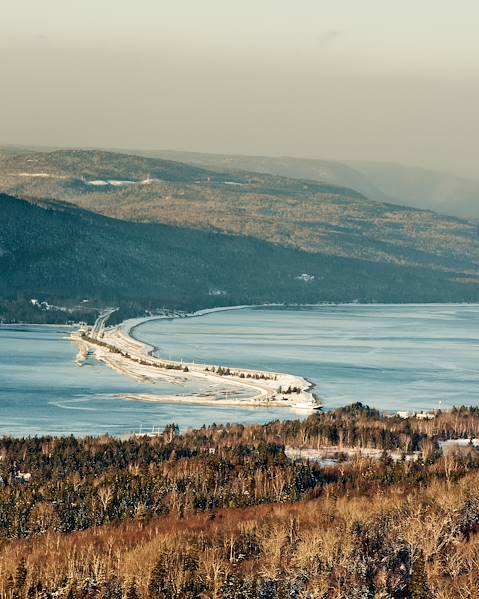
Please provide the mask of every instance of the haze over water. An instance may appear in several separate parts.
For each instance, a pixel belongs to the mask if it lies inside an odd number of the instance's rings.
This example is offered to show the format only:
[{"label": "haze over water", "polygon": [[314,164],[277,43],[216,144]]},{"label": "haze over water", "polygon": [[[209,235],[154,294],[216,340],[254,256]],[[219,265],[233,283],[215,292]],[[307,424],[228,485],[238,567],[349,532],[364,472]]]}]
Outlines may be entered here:
[{"label": "haze over water", "polygon": [[[326,409],[358,401],[386,410],[416,410],[464,404],[479,405],[479,309],[479,305],[371,306],[326,306],[303,309],[251,309],[215,313],[196,318],[150,321],[135,330],[135,336],[157,347],[163,356],[210,363],[282,371],[305,376],[315,382]],[[287,409],[241,408],[173,404],[155,404],[119,399],[118,395],[124,393],[185,394],[199,389],[165,383],[160,385],[142,384],[120,375],[90,358],[86,365],[80,368],[74,362],[77,349],[67,338],[69,328],[59,327],[26,326],[22,327],[0,327],[0,434],[99,434],[103,433],[122,434],[176,422],[183,428],[226,422],[264,422],[278,418],[296,418],[302,416]]]}]

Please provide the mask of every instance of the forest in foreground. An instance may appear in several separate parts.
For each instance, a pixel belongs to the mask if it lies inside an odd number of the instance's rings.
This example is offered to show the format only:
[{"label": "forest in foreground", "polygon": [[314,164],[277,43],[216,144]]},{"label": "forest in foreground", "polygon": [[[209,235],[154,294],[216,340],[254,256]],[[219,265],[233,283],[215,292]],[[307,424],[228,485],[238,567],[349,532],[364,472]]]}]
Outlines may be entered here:
[{"label": "forest in foreground", "polygon": [[[124,438],[0,438],[0,595],[5,598],[62,597],[68,598],[187,599],[261,599],[295,597],[299,599],[456,599],[479,597],[479,451],[473,442],[479,435],[479,408],[458,408],[425,419],[389,417],[358,403],[341,409],[313,415],[302,421],[277,421],[264,425],[215,425],[179,434],[177,427],[169,424],[161,435]],[[444,444],[448,439],[464,439],[461,445]]]}]

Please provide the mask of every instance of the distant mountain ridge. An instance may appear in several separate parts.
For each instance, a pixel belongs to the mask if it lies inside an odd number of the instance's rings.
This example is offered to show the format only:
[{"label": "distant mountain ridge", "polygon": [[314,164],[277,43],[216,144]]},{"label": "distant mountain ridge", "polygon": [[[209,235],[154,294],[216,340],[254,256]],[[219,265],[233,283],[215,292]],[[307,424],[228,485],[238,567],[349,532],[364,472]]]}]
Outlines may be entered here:
[{"label": "distant mountain ridge", "polygon": [[[239,170],[260,173],[265,173],[292,178],[307,179],[339,187],[354,189],[372,200],[429,210],[456,217],[479,220],[479,173],[476,179],[436,170],[385,162],[313,159],[284,156],[277,157],[206,153],[168,150],[144,151],[126,150],[107,150],[111,153],[135,155],[150,158],[156,158],[185,163],[203,169],[230,171]],[[48,147],[0,146],[0,166],[3,159],[18,155],[38,152],[47,153],[56,150]]]},{"label": "distant mountain ridge", "polygon": [[479,219],[479,180],[474,180],[444,172],[398,164],[367,161],[338,161],[300,158],[210,154],[164,150],[155,152],[145,152],[145,155],[155,156],[189,163],[201,167],[215,169],[240,169],[268,173],[296,178],[310,179],[354,189],[373,200],[435,211],[443,214],[465,218]]},{"label": "distant mountain ridge", "polygon": [[163,305],[186,309],[220,305],[273,302],[307,303],[360,301],[375,302],[479,301],[479,225],[472,222],[373,200],[353,189],[316,181],[241,170],[216,170],[169,160],[101,151],[75,151],[33,152],[4,156],[0,162],[0,319],[7,319],[32,297],[49,300],[56,305],[73,298],[91,298],[103,305],[120,304],[122,317]]},{"label": "distant mountain ridge", "polygon": [[384,194],[384,201],[392,201],[419,208],[428,209],[444,214],[448,214],[459,217],[479,220],[479,180],[468,179],[448,173],[426,169],[394,164],[375,162],[353,162],[348,164],[359,171]]},{"label": "distant mountain ridge", "polygon": [[426,268],[414,268],[300,251],[248,237],[155,224],[134,223],[108,218],[67,204],[49,200],[24,200],[0,193],[0,301],[0,321],[5,318],[1,305],[29,303],[30,298],[55,299],[90,298],[106,305],[135,306],[134,314],[146,308],[166,306],[187,309],[209,306],[273,302],[312,303],[327,301],[399,302],[410,301],[479,301],[479,283],[460,280],[464,273],[436,271]]},{"label": "distant mountain ridge", "polygon": [[32,152],[15,155],[6,155],[0,165],[2,176],[30,174],[40,176],[83,178],[98,178],[141,179],[152,175],[168,181],[191,181],[205,179],[214,174],[206,169],[192,166],[186,163],[104,151],[72,150],[66,151],[57,150],[49,152]]},{"label": "distant mountain ridge", "polygon": [[253,172],[233,170],[214,171],[176,162],[100,151],[56,151],[49,153],[33,153],[10,157],[0,164],[0,190],[23,197],[51,198],[72,203],[107,216],[138,222],[158,223],[256,238],[263,241],[296,250],[346,258],[355,258],[378,263],[459,272],[462,279],[474,283],[478,278],[479,252],[479,227],[473,223],[401,206],[375,201],[352,189],[314,181]]}]

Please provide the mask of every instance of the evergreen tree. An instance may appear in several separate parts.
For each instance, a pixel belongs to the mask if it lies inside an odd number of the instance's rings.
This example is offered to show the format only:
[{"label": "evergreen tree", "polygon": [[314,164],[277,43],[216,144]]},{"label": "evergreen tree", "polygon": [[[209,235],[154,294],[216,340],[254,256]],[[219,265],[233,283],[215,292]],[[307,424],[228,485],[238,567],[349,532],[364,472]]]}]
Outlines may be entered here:
[{"label": "evergreen tree", "polygon": [[151,572],[148,587],[148,592],[150,597],[153,598],[159,597],[164,589],[164,580],[166,576],[166,571],[165,567],[164,560],[160,557],[155,564]]},{"label": "evergreen tree", "polygon": [[125,599],[140,599],[140,595],[137,586],[135,577],[133,577],[129,583],[126,589],[125,596],[124,594]]},{"label": "evergreen tree", "polygon": [[411,599],[431,599],[431,593],[429,587],[425,566],[424,556],[422,552],[420,552],[416,559],[413,561],[411,579]]},{"label": "evergreen tree", "polygon": [[15,588],[19,590],[23,589],[25,585],[28,573],[27,567],[26,566],[26,562],[24,558],[21,558],[17,566],[15,577]]}]

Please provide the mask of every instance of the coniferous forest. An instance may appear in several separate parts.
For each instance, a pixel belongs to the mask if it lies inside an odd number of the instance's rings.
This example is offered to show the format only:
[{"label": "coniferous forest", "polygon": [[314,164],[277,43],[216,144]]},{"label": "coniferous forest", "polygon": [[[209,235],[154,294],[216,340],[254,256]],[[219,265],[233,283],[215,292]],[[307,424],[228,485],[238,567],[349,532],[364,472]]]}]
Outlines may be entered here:
[{"label": "coniferous forest", "polygon": [[[389,417],[360,404],[314,415],[302,421],[277,421],[264,425],[215,425],[181,433],[173,423],[156,436],[64,438],[0,439],[0,592],[2,597],[135,598],[373,598],[436,598],[476,597],[479,556],[479,451],[471,440],[479,436],[479,410],[463,407],[428,419]],[[462,438],[461,446],[444,445],[445,440]],[[328,450],[329,459],[320,458],[321,450]]]}]

